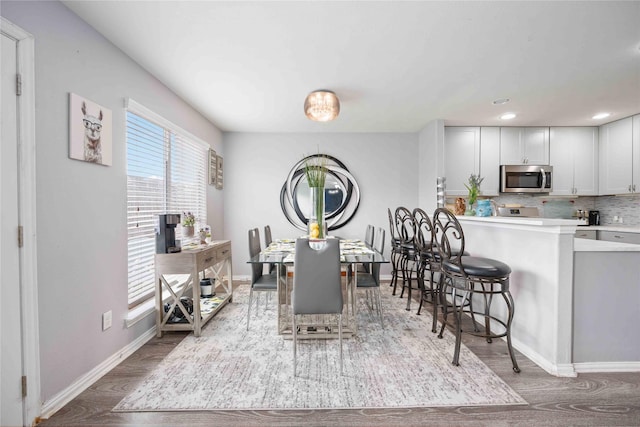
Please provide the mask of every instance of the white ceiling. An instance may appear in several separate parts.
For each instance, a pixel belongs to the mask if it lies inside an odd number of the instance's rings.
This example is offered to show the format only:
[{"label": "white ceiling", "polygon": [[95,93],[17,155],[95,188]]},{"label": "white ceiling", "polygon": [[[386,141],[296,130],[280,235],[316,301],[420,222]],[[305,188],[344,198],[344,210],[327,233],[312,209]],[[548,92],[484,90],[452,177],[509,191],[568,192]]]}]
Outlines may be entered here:
[{"label": "white ceiling", "polygon": [[[63,1],[63,3],[225,132],[417,132],[434,119],[444,119],[446,125],[597,125],[640,112],[640,1],[603,2],[583,1],[574,2],[340,1]],[[316,89],[334,90],[341,100],[341,114],[334,122],[318,123],[308,120],[303,113],[304,96]],[[497,119],[505,111],[516,112],[517,118],[507,122]],[[610,112],[612,117],[597,121],[590,118],[600,111]],[[509,98],[511,102],[497,107],[491,102],[499,98]]]}]

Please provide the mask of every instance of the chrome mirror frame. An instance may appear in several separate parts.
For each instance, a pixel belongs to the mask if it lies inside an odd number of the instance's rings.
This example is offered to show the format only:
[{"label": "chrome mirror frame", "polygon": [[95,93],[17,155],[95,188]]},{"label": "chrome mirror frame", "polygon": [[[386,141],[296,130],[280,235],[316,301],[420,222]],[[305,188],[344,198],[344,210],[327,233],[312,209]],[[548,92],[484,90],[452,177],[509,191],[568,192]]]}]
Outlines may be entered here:
[{"label": "chrome mirror frame", "polygon": [[[360,200],[360,189],[355,179],[343,163],[334,157],[324,154],[316,154],[304,158],[295,164],[289,173],[280,193],[280,202],[282,210],[286,218],[292,225],[301,230],[306,230],[308,221],[305,203],[308,197],[309,192],[304,173],[304,165],[308,160],[318,157],[326,158],[328,171],[327,182],[333,183],[333,188],[339,190],[342,195],[338,205],[327,214],[326,218],[329,231],[343,227],[352,219],[359,206]],[[333,190],[325,188],[325,194]],[[326,203],[330,207],[336,205]]]}]

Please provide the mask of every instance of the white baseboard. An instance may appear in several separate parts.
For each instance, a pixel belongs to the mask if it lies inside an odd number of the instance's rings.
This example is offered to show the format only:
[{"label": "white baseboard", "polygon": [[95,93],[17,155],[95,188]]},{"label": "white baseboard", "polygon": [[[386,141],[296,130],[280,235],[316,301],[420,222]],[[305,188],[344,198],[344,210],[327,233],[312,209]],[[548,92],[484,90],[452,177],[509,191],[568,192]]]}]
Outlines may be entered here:
[{"label": "white baseboard", "polygon": [[513,347],[529,359],[550,374],[559,377],[576,377],[577,373],[574,368],[574,364],[570,363],[564,364],[556,364],[545,358],[528,346],[517,340],[512,337]]},{"label": "white baseboard", "polygon": [[576,372],[581,373],[600,372],[600,373],[623,372],[640,372],[640,362],[589,362],[575,363],[574,365]]},{"label": "white baseboard", "polygon": [[40,418],[47,419],[110,371],[125,359],[135,352],[156,335],[156,327],[154,326],[129,344],[104,361],[89,372],[79,378],[69,386],[42,404]]}]

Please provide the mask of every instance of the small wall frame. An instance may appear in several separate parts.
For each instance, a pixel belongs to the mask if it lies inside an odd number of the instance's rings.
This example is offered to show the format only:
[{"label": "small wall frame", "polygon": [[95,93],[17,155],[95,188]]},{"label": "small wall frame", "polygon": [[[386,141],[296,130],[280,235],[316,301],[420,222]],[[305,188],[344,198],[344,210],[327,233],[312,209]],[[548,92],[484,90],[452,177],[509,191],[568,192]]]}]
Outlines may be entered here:
[{"label": "small wall frame", "polygon": [[217,189],[223,189],[223,159],[220,155],[216,155],[216,169],[217,173],[216,182],[215,184]]},{"label": "small wall frame", "polygon": [[216,153],[213,149],[209,149],[209,157],[208,162],[209,160],[208,175],[208,181],[209,185],[213,185],[217,187],[217,157]]}]

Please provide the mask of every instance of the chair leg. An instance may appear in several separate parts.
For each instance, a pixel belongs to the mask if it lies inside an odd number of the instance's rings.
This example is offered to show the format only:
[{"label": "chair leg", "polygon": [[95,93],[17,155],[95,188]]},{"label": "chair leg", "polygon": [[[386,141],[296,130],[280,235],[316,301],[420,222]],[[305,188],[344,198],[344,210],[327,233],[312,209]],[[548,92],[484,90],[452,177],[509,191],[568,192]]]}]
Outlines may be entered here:
[{"label": "chair leg", "polygon": [[249,329],[250,315],[252,299],[253,289],[253,287],[251,287],[250,290],[249,300],[247,314],[247,328],[246,326],[247,332]]},{"label": "chair leg", "polygon": [[[485,293],[484,297],[485,313],[484,318],[485,316],[485,334],[487,337],[486,339],[487,343],[492,343],[491,330],[490,322],[491,320],[490,313],[490,309],[492,301],[493,294],[489,294],[488,297]],[[484,291],[484,285],[483,288]]]},{"label": "chair leg", "polygon": [[[446,297],[443,292],[444,279],[444,275],[440,271],[436,287],[436,289],[432,291],[433,314],[432,325],[432,333],[437,333],[437,319],[439,310],[439,306],[446,306]],[[434,278],[435,272],[431,272],[431,283],[434,283]],[[444,321],[443,324],[444,327]]]},{"label": "chair leg", "polygon": [[339,326],[339,341],[340,361],[340,374],[343,375],[343,353],[342,332],[342,314],[338,314]]},{"label": "chair leg", "polygon": [[513,318],[514,312],[514,302],[512,296],[508,290],[502,293],[502,294],[507,306],[508,314],[506,330],[506,337],[508,349],[512,362],[514,372],[519,373],[521,372],[516,360],[512,345],[511,338],[511,326]]},{"label": "chair leg", "polygon": [[[465,292],[461,302],[460,307],[456,309],[455,317],[456,323],[456,337],[454,353],[452,364],[459,367],[459,355],[461,346],[462,324],[462,315],[464,310],[464,306],[466,301],[469,296],[469,292]],[[454,287],[453,292],[454,296],[456,292]],[[455,301],[455,298],[452,299]]]},{"label": "chair leg", "polygon": [[392,272],[392,276],[390,284],[393,288],[392,295],[395,296],[396,294],[398,275],[398,255],[396,252],[392,252],[391,254]]},{"label": "chair leg", "polygon": [[406,311],[410,311],[411,307],[412,293],[412,283],[414,275],[414,271],[416,271],[416,263],[413,259],[408,259],[406,265],[406,273],[408,277],[408,287],[407,285],[408,291]]},{"label": "chair leg", "polygon": [[297,334],[296,317],[294,313],[292,316],[292,325],[293,357],[293,371],[294,377],[297,376],[296,361],[297,363]]},{"label": "chair leg", "polygon": [[383,310],[381,302],[381,299],[380,288],[378,287],[375,288],[376,295],[378,312],[380,317],[381,326],[384,330]]}]

